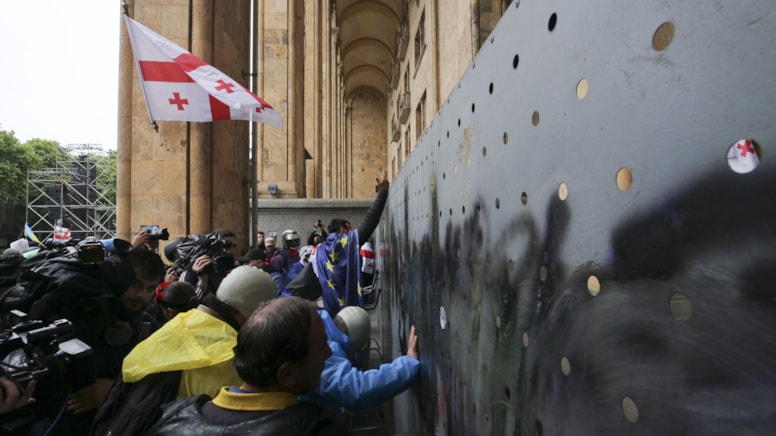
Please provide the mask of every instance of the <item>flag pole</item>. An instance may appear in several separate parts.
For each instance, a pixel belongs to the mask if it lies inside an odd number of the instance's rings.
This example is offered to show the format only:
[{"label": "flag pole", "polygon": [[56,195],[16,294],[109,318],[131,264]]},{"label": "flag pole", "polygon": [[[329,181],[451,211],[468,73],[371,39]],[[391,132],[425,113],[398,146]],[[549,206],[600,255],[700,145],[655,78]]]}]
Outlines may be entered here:
[{"label": "flag pole", "polygon": [[128,10],[128,6],[126,1],[122,1],[122,5],[124,12],[125,22],[128,34],[133,50],[133,55],[140,80],[140,84],[144,97],[144,99],[151,123],[156,133],[158,133],[158,126],[152,115],[146,92],[142,70],[141,70],[138,58],[135,53],[136,44],[130,24],[130,20],[133,19],[129,17]]}]

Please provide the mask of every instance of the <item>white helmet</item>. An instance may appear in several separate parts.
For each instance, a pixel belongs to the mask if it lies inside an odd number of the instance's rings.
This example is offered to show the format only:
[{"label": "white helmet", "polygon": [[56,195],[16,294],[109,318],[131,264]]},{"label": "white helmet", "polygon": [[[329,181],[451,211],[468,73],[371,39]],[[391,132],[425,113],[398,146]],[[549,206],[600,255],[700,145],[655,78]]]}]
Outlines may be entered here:
[{"label": "white helmet", "polygon": [[349,352],[357,352],[363,350],[370,343],[371,321],[366,311],[358,306],[347,306],[339,311],[337,315],[344,323],[347,329],[347,333],[349,338]]},{"label": "white helmet", "polygon": [[287,229],[282,234],[282,239],[284,248],[289,249],[295,249],[299,248],[300,244],[300,237],[297,231],[291,229]]}]

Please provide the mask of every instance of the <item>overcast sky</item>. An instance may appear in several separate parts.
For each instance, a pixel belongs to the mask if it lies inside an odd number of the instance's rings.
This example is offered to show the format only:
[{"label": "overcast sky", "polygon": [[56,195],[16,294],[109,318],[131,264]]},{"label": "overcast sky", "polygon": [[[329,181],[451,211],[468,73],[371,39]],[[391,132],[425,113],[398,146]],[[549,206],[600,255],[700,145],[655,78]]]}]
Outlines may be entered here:
[{"label": "overcast sky", "polygon": [[76,144],[100,144],[104,150],[116,148],[117,126],[118,60],[121,7],[120,0],[0,0],[0,124],[0,130],[13,131],[21,143],[36,138],[58,141],[61,145]]}]

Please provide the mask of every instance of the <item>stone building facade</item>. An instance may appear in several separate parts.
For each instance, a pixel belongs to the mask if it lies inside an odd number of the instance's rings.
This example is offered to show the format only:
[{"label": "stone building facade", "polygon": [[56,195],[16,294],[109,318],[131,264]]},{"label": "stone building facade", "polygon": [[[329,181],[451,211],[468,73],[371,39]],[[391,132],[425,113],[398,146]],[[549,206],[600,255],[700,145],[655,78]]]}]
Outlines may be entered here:
[{"label": "stone building facade", "polygon": [[249,199],[337,199],[373,197],[375,178],[383,173],[394,178],[422,134],[455,86],[511,1],[505,0],[229,0],[132,0],[127,3],[129,15],[255,91],[281,113],[285,125],[282,131],[260,124],[250,127],[246,121],[226,121],[210,123],[149,122],[130,44],[122,21],[120,84],[117,236],[128,238],[140,224],[158,223],[170,229],[171,234],[204,233],[218,227],[228,227],[247,238],[257,228]]}]

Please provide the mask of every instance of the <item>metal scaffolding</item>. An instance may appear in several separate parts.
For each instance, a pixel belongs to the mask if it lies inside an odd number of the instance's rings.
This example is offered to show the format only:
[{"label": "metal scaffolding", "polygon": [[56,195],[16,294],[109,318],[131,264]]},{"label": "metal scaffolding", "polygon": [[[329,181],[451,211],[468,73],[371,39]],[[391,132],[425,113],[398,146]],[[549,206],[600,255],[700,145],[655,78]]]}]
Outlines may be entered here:
[{"label": "metal scaffolding", "polygon": [[64,147],[69,152],[68,156],[57,156],[56,167],[29,172],[27,179],[27,214],[26,219],[32,229],[41,240],[52,237],[56,226],[69,228],[71,238],[82,239],[93,235],[99,239],[106,239],[114,237],[116,228],[115,188],[115,184],[107,180],[107,169],[102,160],[94,158],[105,154],[99,144],[71,144]]}]

